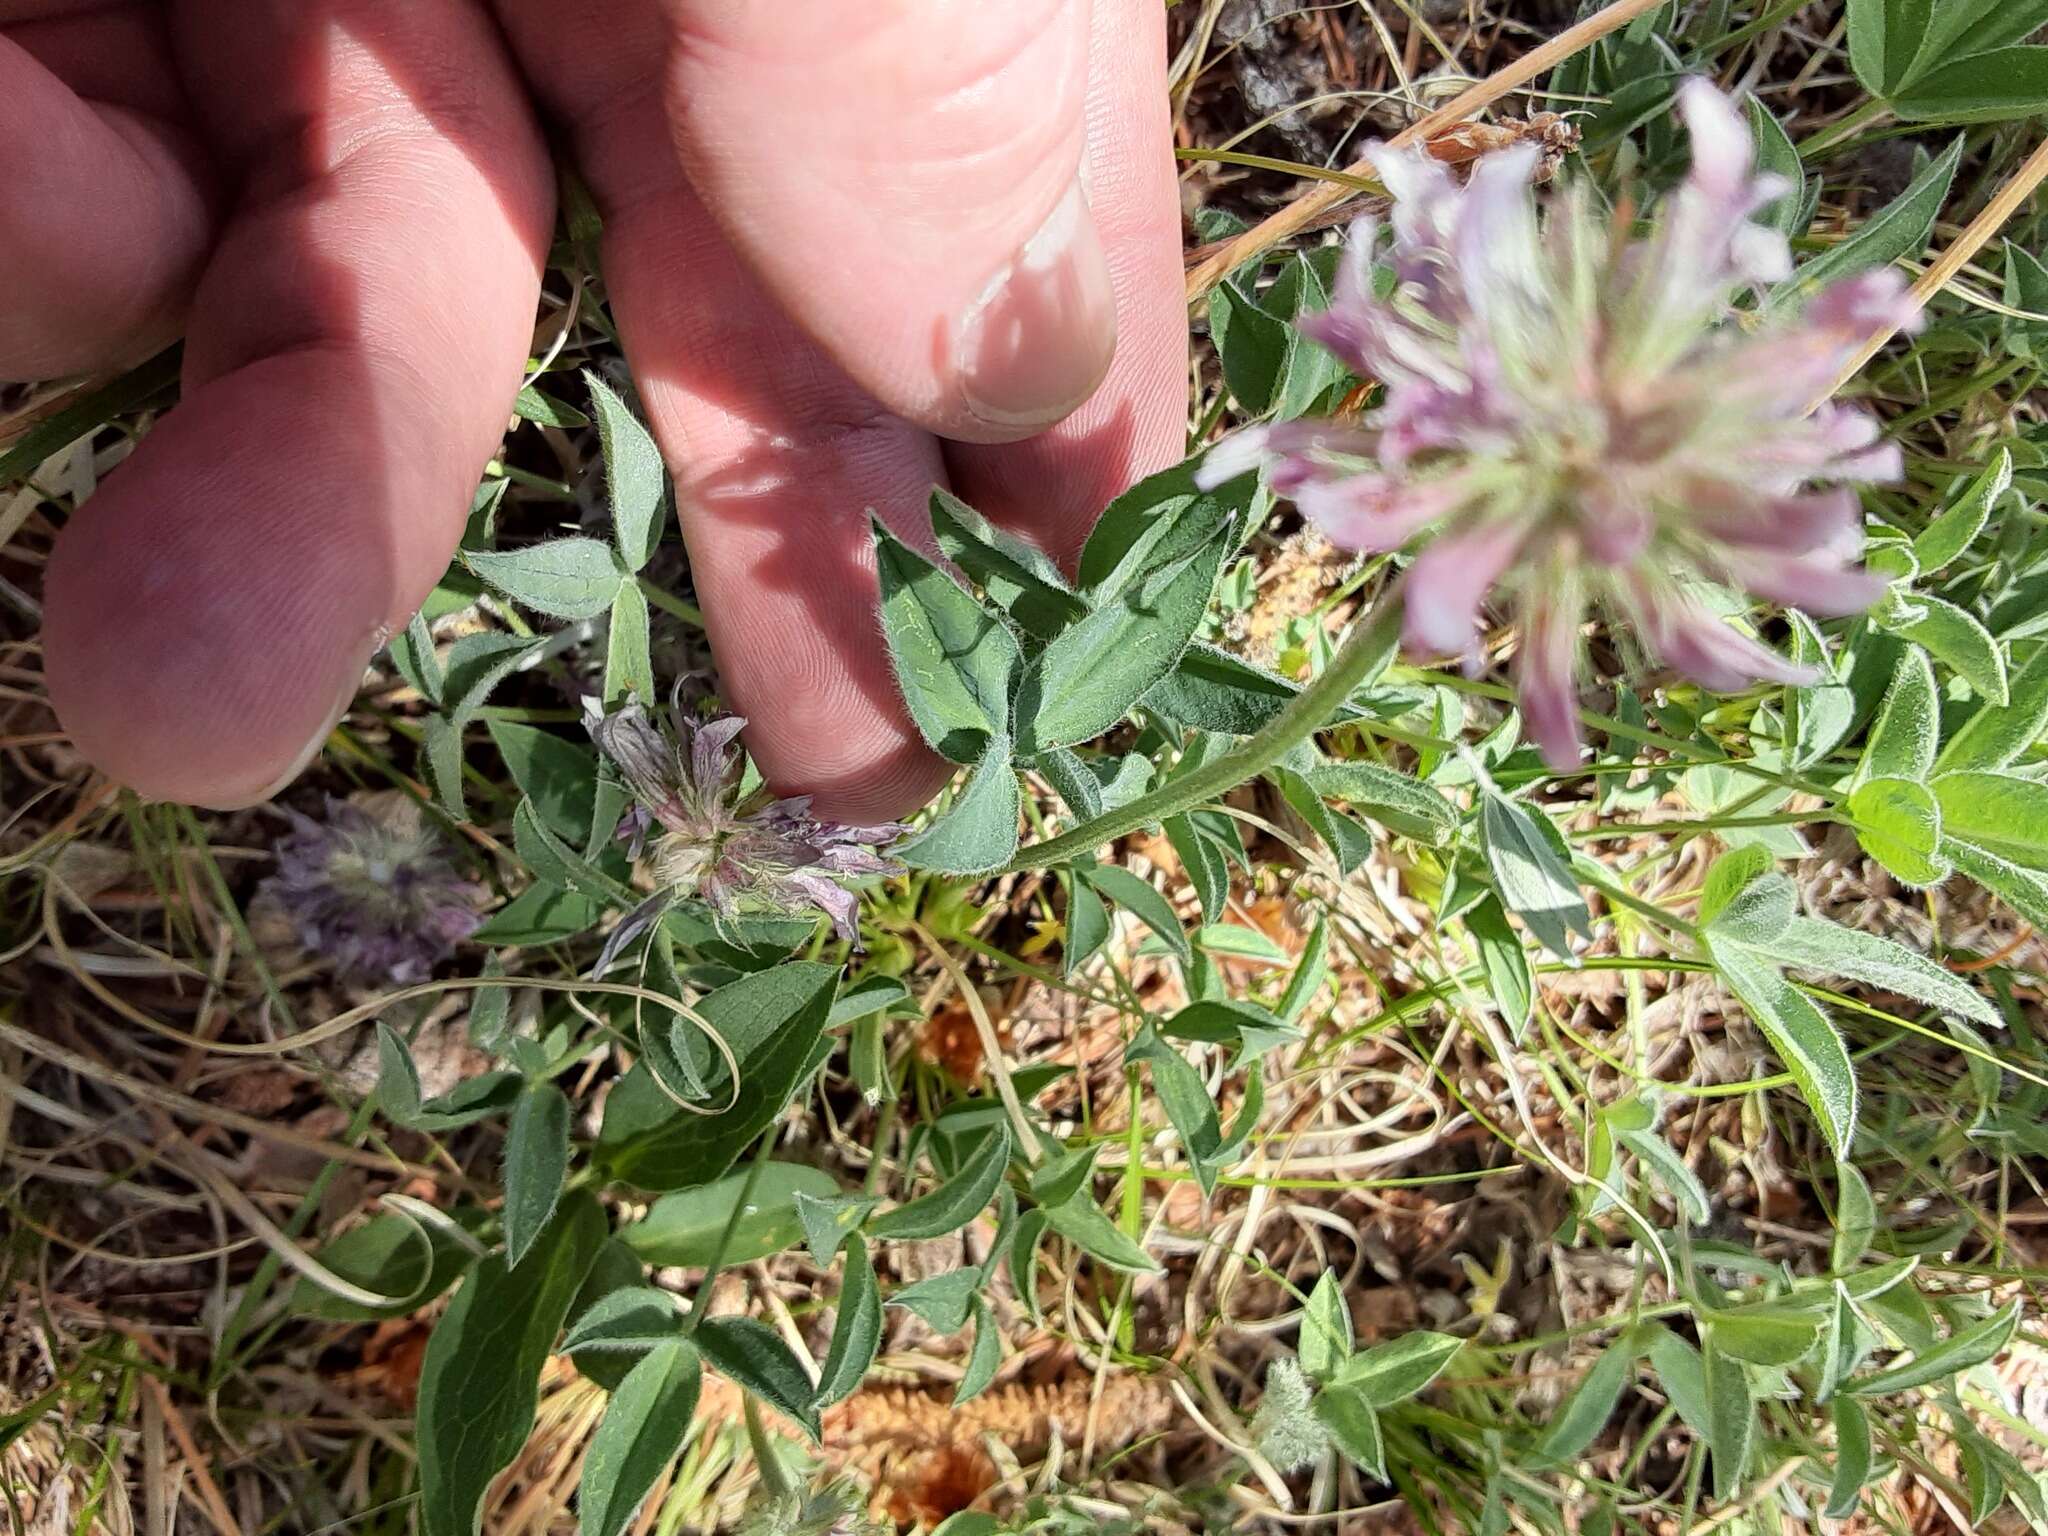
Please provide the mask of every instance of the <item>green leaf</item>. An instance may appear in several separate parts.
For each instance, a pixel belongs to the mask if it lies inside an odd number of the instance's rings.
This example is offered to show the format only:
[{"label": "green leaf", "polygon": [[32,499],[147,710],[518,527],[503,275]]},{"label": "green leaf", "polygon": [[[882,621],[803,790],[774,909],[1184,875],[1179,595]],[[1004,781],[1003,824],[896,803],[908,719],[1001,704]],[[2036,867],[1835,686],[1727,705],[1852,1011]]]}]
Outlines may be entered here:
[{"label": "green leaf", "polygon": [[1943,852],[1960,870],[2000,897],[2024,919],[2038,928],[2048,928],[2048,877],[2013,864],[1970,844],[1952,841],[1944,843]]},{"label": "green leaf", "polygon": [[513,1109],[505,1147],[503,1167],[504,1204],[502,1214],[509,1266],[517,1268],[552,1217],[562,1191],[570,1156],[570,1106],[564,1093],[551,1082],[529,1083]]},{"label": "green leaf", "polygon": [[1104,903],[1078,872],[1070,869],[1063,874],[1067,896],[1062,961],[1064,974],[1071,976],[1106,943],[1110,932],[1109,916]]},{"label": "green leaf", "polygon": [[977,1396],[991,1383],[1001,1363],[1002,1336],[992,1311],[983,1296],[977,1293],[971,1301],[974,1335],[968,1359],[952,1400],[953,1406],[957,1407]]},{"label": "green leaf", "polygon": [[1876,721],[1871,729],[1857,773],[1857,781],[1878,777],[1924,780],[1932,770],[1939,733],[1939,694],[1926,653],[1908,646],[1886,693]]},{"label": "green leaf", "polygon": [[1591,939],[1591,917],[1568,863],[1533,811],[1489,788],[1481,795],[1481,828],[1487,861],[1499,900],[1521,919],[1539,941],[1566,963],[1577,964],[1568,936],[1572,931]]},{"label": "green leaf", "polygon": [[1860,224],[1854,234],[1803,264],[1773,291],[1765,308],[1775,310],[1804,301],[1831,281],[1918,254],[1925,248],[1956,171],[1965,139],[1959,135],[1947,149],[1927,165],[1895,200]]},{"label": "green leaf", "polygon": [[1913,541],[1914,554],[1922,573],[1938,572],[1965,551],[1984,526],[1995,504],[2011,485],[2012,463],[2010,450],[2002,447],[1986,468],[1971,480],[1951,505],[1935,517]]},{"label": "green leaf", "polygon": [[1714,923],[1735,898],[1752,883],[1773,869],[1776,861],[1766,848],[1752,844],[1737,847],[1717,858],[1708,871],[1703,883],[1697,917],[1703,926]]},{"label": "green leaf", "polygon": [[621,1536],[679,1454],[687,1438],[701,1389],[701,1364],[696,1350],[689,1342],[678,1339],[659,1344],[636,1363],[613,1393],[585,1455],[578,1491],[580,1536]]},{"label": "green leaf", "polygon": [[810,1076],[837,975],[831,966],[794,960],[741,978],[700,998],[695,1009],[725,1041],[742,1066],[730,1109],[712,1116],[683,1112],[648,1082],[654,1100],[628,1129],[619,1100],[631,1077],[613,1089],[600,1142],[610,1175],[647,1189],[698,1187],[724,1175],[738,1156],[785,1107],[797,1087]]},{"label": "green leaf", "polygon": [[1534,973],[1522,941],[1509,922],[1498,900],[1489,894],[1462,916],[1477,949],[1490,995],[1513,1040],[1520,1042],[1531,1018],[1535,990]]},{"label": "green leaf", "polygon": [[1741,943],[1710,933],[1705,936],[1709,957],[1779,1057],[1817,1117],[1837,1157],[1845,1155],[1853,1135],[1857,1105],[1857,1089],[1852,1059],[1835,1028],[1813,1003],[1789,984],[1767,957]]},{"label": "green leaf", "polygon": [[1701,1354],[1695,1347],[1660,1324],[1646,1326],[1647,1340],[1646,1351],[1661,1388],[1683,1422],[1703,1439],[1711,1434],[1712,1422]]},{"label": "green leaf", "polygon": [[431,705],[437,708],[442,706],[443,673],[424,611],[414,613],[406,627],[387,642],[387,651],[394,665],[411,686]]},{"label": "green leaf", "polygon": [[1846,19],[1851,65],[1860,82],[1872,95],[1882,95],[1901,82],[1924,36],[1929,0],[1909,0],[1902,6],[1899,0],[1849,0]]},{"label": "green leaf", "polygon": [[1754,95],[1743,100],[1756,150],[1756,170],[1783,177],[1788,190],[1773,201],[1762,206],[1752,217],[1789,238],[1805,233],[1805,220],[1802,216],[1804,175],[1799,155],[1785,129]]},{"label": "green leaf", "polygon": [[1340,1452],[1355,1465],[1382,1484],[1388,1479],[1383,1438],[1375,1411],[1363,1392],[1356,1388],[1332,1385],[1317,1393],[1311,1410]]},{"label": "green leaf", "polygon": [[1162,1026],[1162,1032],[1170,1037],[1214,1044],[1237,1045],[1244,1059],[1256,1058],[1299,1037],[1297,1031],[1260,1005],[1220,998],[1199,1000],[1176,1013]]},{"label": "green leaf", "polygon": [[1284,1028],[1296,1025],[1310,1002],[1328,977],[1328,929],[1327,914],[1320,911],[1278,1007],[1276,1019]]},{"label": "green leaf", "polygon": [[600,899],[620,908],[638,905],[638,895],[602,872],[549,831],[530,802],[522,802],[513,813],[514,850],[535,877],[550,885]]},{"label": "green leaf", "polygon": [[733,1222],[733,1209],[749,1176],[749,1171],[736,1172],[698,1188],[675,1191],[656,1201],[644,1217],[621,1228],[619,1238],[644,1262],[663,1266],[702,1267],[710,1263],[724,1241],[723,1262],[729,1265],[753,1262],[792,1247],[806,1235],[796,1207],[800,1195],[824,1201],[840,1194],[837,1180],[826,1170],[807,1164],[767,1160],[755,1174],[753,1188],[744,1212]]},{"label": "green leaf", "polygon": [[1173,671],[1205,615],[1226,548],[1224,538],[1215,538],[1183,557],[1122,586],[1091,613],[1055,636],[1024,676],[1017,701],[1019,748],[1026,754],[1092,740],[1117,725],[1148,690]]},{"label": "green leaf", "polygon": [[1091,1256],[1112,1268],[1132,1273],[1147,1274],[1159,1272],[1161,1266],[1134,1241],[1106,1217],[1083,1189],[1064,1204],[1039,1207],[1048,1225]]},{"label": "green leaf", "polygon": [[1858,1397],[1877,1397],[1907,1391],[1959,1375],[1993,1358],[2007,1347],[2019,1326],[2021,1303],[2015,1300],[1981,1322],[1955,1333],[1927,1350],[1916,1351],[1912,1360],[1846,1383],[1845,1390]]},{"label": "green leaf", "polygon": [[471,938],[480,945],[493,946],[529,947],[555,943],[594,928],[606,909],[597,899],[538,882],[493,913]]},{"label": "green leaf", "polygon": [[1982,624],[1968,612],[1947,601],[1920,592],[1901,600],[1898,617],[1879,617],[1890,632],[1917,643],[1967,681],[1978,694],[1993,704],[2004,705],[2008,698],[2007,669],[2003,650]]},{"label": "green leaf", "polygon": [[1835,1216],[1836,1231],[1831,1254],[1831,1268],[1838,1272],[1845,1272],[1858,1263],[1871,1246],[1876,1229],[1877,1211],[1868,1183],[1853,1165],[1845,1161],[1837,1163],[1837,1200]]},{"label": "green leaf", "polygon": [[1261,416],[1271,407],[1295,339],[1292,328],[1282,319],[1263,310],[1253,298],[1234,284],[1227,281],[1211,291],[1209,298],[1210,331],[1219,355],[1225,383],[1248,417]]},{"label": "green leaf", "polygon": [[1889,104],[1902,120],[1948,124],[1982,123],[2033,117],[2048,110],[2048,46],[2009,46],[1953,59],[1922,76],[1908,89],[1892,97]]},{"label": "green leaf", "polygon": [[1364,824],[1332,808],[1305,775],[1289,764],[1281,763],[1268,768],[1265,776],[1281,790],[1283,797],[1322,842],[1330,849],[1340,874],[1347,876],[1370,855],[1373,845],[1372,833]]},{"label": "green leaf", "polygon": [[1851,978],[1878,990],[1907,996],[1930,1007],[1976,1021],[1990,1028],[2002,1027],[2004,1020],[1993,1003],[1947,968],[1885,936],[1807,917],[1794,917],[1772,943],[1760,947],[1786,966],[1826,976]]},{"label": "green leaf", "polygon": [[1581,1378],[1575,1389],[1554,1411],[1530,1452],[1538,1463],[1553,1464],[1568,1461],[1582,1453],[1611,1420],[1622,1393],[1632,1378],[1637,1352],[1634,1335],[1625,1333],[1610,1343]]},{"label": "green leaf", "polygon": [[1854,1513],[1872,1468],[1872,1443],[1867,1412],[1852,1396],[1838,1395],[1833,1400],[1831,1412],[1836,1433],[1836,1460],[1824,1512],[1830,1519],[1845,1519]]},{"label": "green leaf", "polygon": [[648,1285],[634,1284],[611,1290],[595,1300],[570,1328],[562,1343],[563,1352],[639,1356],[682,1335],[684,1315],[674,1294]]},{"label": "green leaf", "polygon": [[374,1218],[321,1246],[316,1255],[322,1267],[364,1290],[392,1299],[378,1306],[334,1294],[309,1275],[300,1275],[290,1295],[288,1309],[292,1314],[336,1321],[374,1321],[408,1315],[450,1287],[479,1253],[458,1234],[461,1230],[451,1217],[444,1226],[422,1221],[392,1204]]},{"label": "green leaf", "polygon": [[1102,866],[1088,870],[1083,877],[1099,894],[1129,911],[1157,935],[1184,965],[1192,960],[1192,947],[1180,920],[1165,897],[1148,882],[1118,866]]},{"label": "green leaf", "polygon": [[1126,1064],[1145,1062],[1151,1069],[1153,1084],[1181,1143],[1204,1197],[1213,1194],[1218,1174],[1222,1134],[1216,1106],[1200,1074],[1176,1051],[1166,1045],[1149,1025],[1141,1029],[1126,1052]]},{"label": "green leaf", "polygon": [[540,425],[568,429],[580,428],[590,424],[590,419],[582,412],[562,401],[541,391],[531,383],[521,388],[513,403],[514,414],[524,420]]},{"label": "green leaf", "polygon": [[1332,1384],[1354,1389],[1374,1408],[1387,1408],[1413,1398],[1431,1384],[1447,1367],[1464,1346],[1464,1339],[1422,1329],[1373,1346],[1351,1357]]},{"label": "green leaf", "polygon": [[839,1195],[822,1199],[799,1191],[794,1198],[795,1209],[805,1242],[814,1262],[821,1268],[828,1267],[846,1237],[879,1201],[878,1197],[863,1195]]},{"label": "green leaf", "polygon": [[1220,923],[1227,909],[1230,880],[1228,857],[1221,847],[1203,833],[1187,813],[1165,818],[1163,830],[1188,875],[1205,918],[1212,924]]},{"label": "green leaf", "polygon": [[416,1426],[420,1483],[419,1518],[424,1536],[475,1536],[487,1487],[524,1445],[534,1422],[540,1375],[570,1305],[603,1240],[606,1227],[605,1215],[593,1197],[579,1192],[563,1200],[552,1223],[517,1270],[510,1270],[500,1256],[487,1257],[462,1285],[430,1337],[422,1364]]},{"label": "green leaf", "polygon": [[606,650],[603,695],[608,704],[632,695],[644,699],[653,697],[655,690],[651,654],[649,606],[636,581],[622,582],[612,603]]},{"label": "green leaf", "polygon": [[542,824],[563,840],[581,840],[589,828],[598,762],[592,750],[551,732],[496,719],[487,722],[487,729],[514,782],[532,804]]},{"label": "green leaf", "polygon": [[1352,1319],[1344,1291],[1335,1271],[1326,1270],[1318,1279],[1307,1300],[1300,1323],[1298,1354],[1303,1371],[1318,1381],[1329,1380],[1350,1357],[1353,1347]]},{"label": "green leaf", "polygon": [[1139,703],[1183,728],[1246,736],[1266,726],[1299,691],[1293,683],[1198,639],[1183,652],[1173,671],[1148,690]]},{"label": "green leaf", "polygon": [[1746,944],[1769,944],[1796,916],[1797,892],[1791,881],[1772,870],[1755,878],[1741,888],[1716,914],[1706,928],[1710,934],[1725,940]]},{"label": "green leaf", "polygon": [[875,1271],[866,1244],[858,1233],[849,1233],[844,1246],[846,1261],[832,1338],[811,1403],[820,1410],[847,1397],[860,1386],[879,1349],[883,1325],[883,1313]]},{"label": "green leaf", "polygon": [[518,1097],[523,1081],[518,1073],[493,1071],[463,1080],[447,1094],[423,1103],[417,1068],[403,1039],[385,1022],[379,1021],[376,1028],[379,1064],[378,1103],[388,1119],[411,1130],[435,1131],[457,1128],[509,1110]]},{"label": "green leaf", "polygon": [[886,1303],[910,1310],[937,1332],[951,1334],[966,1326],[973,1300],[983,1285],[983,1274],[979,1267],[970,1266],[929,1276],[894,1292]]},{"label": "green leaf", "polygon": [[1677,1206],[1683,1217],[1696,1225],[1704,1225],[1711,1219],[1712,1209],[1707,1192],[1689,1166],[1662,1136],[1651,1130],[1617,1130],[1615,1134],[1618,1140],[1635,1154],[1645,1171],[1651,1173]]},{"label": "green leaf", "polygon": [[2048,725],[2048,645],[2038,650],[2010,679],[2007,704],[2001,708],[1987,704],[1965,720],[1944,745],[1935,765],[1936,772],[2006,768],[2037,742]]},{"label": "green leaf", "polygon": [[989,1207],[1011,1158],[1013,1146],[1008,1126],[1000,1124],[984,1138],[955,1174],[932,1192],[878,1215],[867,1224],[873,1237],[913,1240],[929,1239],[956,1233]]},{"label": "green leaf", "polygon": [[911,867],[958,875],[981,875],[1001,867],[1017,849],[1021,798],[1007,738],[996,736],[948,810],[921,833],[893,850],[892,855]]},{"label": "green leaf", "polygon": [[981,761],[992,743],[1008,737],[1012,692],[1024,664],[1021,650],[1011,630],[944,571],[901,541],[877,520],[872,524],[877,556],[881,619],[893,670],[911,716],[927,742],[949,760],[963,764]]},{"label": "green leaf", "polygon": [[817,1409],[812,1403],[813,1387],[800,1364],[775,1331],[750,1317],[707,1318],[693,1335],[706,1361],[729,1379],[805,1429],[814,1442],[822,1438]]},{"label": "green leaf", "polygon": [[939,549],[1030,635],[1048,639],[1087,613],[1087,606],[1074,594],[1052,559],[1034,545],[993,525],[967,504],[944,489],[934,488],[929,502],[932,525]]},{"label": "green leaf", "polygon": [[1862,848],[1899,880],[1914,887],[1925,887],[1941,881],[1948,873],[1948,863],[1940,857],[1941,817],[1933,791],[1921,780],[1894,777],[1872,777],[1853,789],[1845,804]]},{"label": "green leaf", "polygon": [[1365,762],[1329,762],[1309,770],[1305,775],[1318,794],[1347,802],[1355,812],[1397,833],[1432,846],[1443,846],[1455,836],[1459,821],[1457,809],[1436,790],[1392,769]]},{"label": "green leaf", "polygon": [[1086,540],[1078,562],[1078,581],[1083,591],[1100,598],[1190,553],[1221,542],[1217,534],[1226,524],[1242,516],[1258,495],[1254,477],[1246,476],[1206,492],[1195,486],[1196,461],[1190,460],[1151,475],[1115,499],[1104,510]]},{"label": "green leaf", "polygon": [[1741,1362],[1721,1352],[1710,1339],[1702,1355],[1702,1385],[1708,1421],[1707,1440],[1713,1462],[1715,1496],[1727,1501],[1740,1490],[1756,1428],[1756,1409],[1747,1374]]},{"label": "green leaf", "polygon": [[1810,1355],[1819,1342],[1824,1324],[1823,1314],[1811,1306],[1787,1301],[1769,1301],[1727,1310],[1700,1309],[1700,1316],[1709,1329],[1709,1354],[1716,1350],[1736,1359],[1766,1366],[1790,1366]]},{"label": "green leaf", "polygon": [[495,589],[527,607],[560,619],[577,620],[592,618],[609,609],[622,581],[630,577],[608,545],[592,538],[576,536],[505,551],[468,551],[462,557],[466,566]]},{"label": "green leaf", "polygon": [[2048,784],[1990,770],[1943,774],[1932,782],[1946,834],[2024,867],[2048,870]]},{"label": "green leaf", "polygon": [[648,431],[595,371],[586,370],[583,375],[597,420],[608,494],[619,553],[627,570],[637,572],[651,559],[664,531],[664,467],[658,448]]},{"label": "green leaf", "polygon": [[1092,821],[1103,813],[1102,783],[1086,762],[1076,754],[1065,749],[1054,748],[1040,753],[1036,759],[1036,766],[1075,817],[1082,822]]}]

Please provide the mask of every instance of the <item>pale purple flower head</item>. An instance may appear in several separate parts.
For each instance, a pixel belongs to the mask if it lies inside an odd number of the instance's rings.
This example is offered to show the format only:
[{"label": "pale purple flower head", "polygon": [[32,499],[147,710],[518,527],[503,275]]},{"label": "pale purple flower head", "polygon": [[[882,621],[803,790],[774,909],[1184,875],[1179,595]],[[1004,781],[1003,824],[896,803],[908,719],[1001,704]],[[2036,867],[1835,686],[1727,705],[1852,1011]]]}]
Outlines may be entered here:
[{"label": "pale purple flower head", "polygon": [[838,882],[845,876],[900,873],[880,852],[907,830],[896,823],[853,827],[813,816],[808,796],[776,798],[764,787],[743,793],[744,760],[736,742],[747,721],[731,715],[699,720],[672,703],[668,732],[635,700],[607,714],[596,699],[585,697],[585,724],[601,751],[619,770],[636,798],[620,834],[632,839],[635,859],[645,853],[658,892],[614,931],[598,970],[678,897],[701,897],[722,920],[748,910],[784,913],[823,910],[840,937],[857,942],[857,897]]},{"label": "pale purple flower head", "polygon": [[1805,412],[1871,332],[1918,322],[1903,281],[1888,268],[1845,278],[1817,294],[1798,317],[1738,323],[1731,298],[1790,273],[1787,242],[1751,215],[1790,188],[1753,168],[1750,133],[1732,104],[1708,83],[1693,79],[1678,92],[1693,163],[1641,239],[1625,240],[1581,184],[1540,214],[1531,182],[1540,150],[1521,144],[1481,158],[1465,185],[1423,151],[1368,151],[1391,196],[1391,295],[1374,297],[1378,221],[1365,218],[1350,236],[1330,309],[1301,320],[1303,331],[1384,391],[1378,408],[1357,422],[1297,421],[1249,430],[1213,449],[1200,476],[1210,486],[1257,466],[1340,546],[1390,552],[1429,534],[1403,580],[1404,643],[1413,653],[1478,661],[1481,610],[1494,600],[1516,608],[1521,624],[1516,675],[1529,734],[1555,766],[1573,766],[1581,754],[1575,681],[1579,630],[1590,607],[1643,652],[1718,692],[1809,675],[1717,618],[1690,588],[1709,580],[1826,617],[1861,610],[1885,584],[1861,566],[1861,505],[1848,483],[1897,478],[1902,460],[1868,415],[1840,406]]},{"label": "pale purple flower head", "polygon": [[277,871],[262,882],[258,892],[286,916],[303,948],[330,961],[344,979],[359,983],[408,984],[422,980],[480,926],[483,887],[464,879],[445,841],[412,803],[400,797],[373,797],[365,804],[329,798],[323,822],[287,810],[293,829],[275,848]]}]

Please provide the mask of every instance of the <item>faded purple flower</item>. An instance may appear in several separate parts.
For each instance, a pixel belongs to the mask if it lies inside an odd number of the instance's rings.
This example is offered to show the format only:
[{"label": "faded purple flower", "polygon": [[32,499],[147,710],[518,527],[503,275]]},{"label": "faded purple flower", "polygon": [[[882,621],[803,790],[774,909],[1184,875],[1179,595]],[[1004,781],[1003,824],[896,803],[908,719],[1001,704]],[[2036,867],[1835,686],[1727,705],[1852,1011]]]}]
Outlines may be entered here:
[{"label": "faded purple flower", "polygon": [[484,888],[465,879],[448,846],[415,804],[401,796],[376,795],[359,802],[328,799],[322,822],[288,810],[293,829],[276,847],[277,870],[258,889],[288,919],[301,946],[332,963],[342,978],[355,982],[405,984],[421,981],[479,927]]},{"label": "faded purple flower", "polygon": [[1632,241],[1581,183],[1540,216],[1531,184],[1540,150],[1523,144],[1483,157],[1464,186],[1423,151],[1369,151],[1392,197],[1391,295],[1374,296],[1377,221],[1361,220],[1347,247],[1331,308],[1301,321],[1302,330],[1384,391],[1381,405],[1358,423],[1300,420],[1241,433],[1211,451],[1200,477],[1209,486],[1262,465],[1270,483],[1345,548],[1390,552],[1429,534],[1403,580],[1404,644],[1413,654],[1459,657],[1476,669],[1481,610],[1491,600],[1516,609],[1521,624],[1516,674],[1528,732],[1554,766],[1574,766],[1581,754],[1575,681],[1581,626],[1591,608],[1643,652],[1717,692],[1811,675],[1719,619],[1691,588],[1708,580],[1826,617],[1861,610],[1885,584],[1861,566],[1862,512],[1847,483],[1897,478],[1902,460],[1867,414],[1835,405],[1805,410],[1871,332],[1918,322],[1903,281],[1889,269],[1848,277],[1820,292],[1797,318],[1734,322],[1732,296],[1790,273],[1787,242],[1751,215],[1790,188],[1753,168],[1750,135],[1731,102],[1702,80],[1678,92],[1694,155],[1688,177],[1661,203],[1647,236]]},{"label": "faded purple flower", "polygon": [[636,700],[607,715],[596,698],[584,698],[585,725],[602,752],[616,765],[637,799],[620,832],[632,840],[635,859],[645,854],[658,892],[618,925],[597,965],[600,972],[677,897],[699,896],[724,920],[745,909],[787,913],[816,909],[828,914],[839,937],[857,942],[857,897],[839,883],[840,877],[901,872],[878,851],[905,832],[901,825],[848,826],[812,815],[808,796],[775,799],[764,787],[742,793],[744,762],[736,741],[747,721],[734,715],[698,720],[671,704],[672,730],[665,733]]}]

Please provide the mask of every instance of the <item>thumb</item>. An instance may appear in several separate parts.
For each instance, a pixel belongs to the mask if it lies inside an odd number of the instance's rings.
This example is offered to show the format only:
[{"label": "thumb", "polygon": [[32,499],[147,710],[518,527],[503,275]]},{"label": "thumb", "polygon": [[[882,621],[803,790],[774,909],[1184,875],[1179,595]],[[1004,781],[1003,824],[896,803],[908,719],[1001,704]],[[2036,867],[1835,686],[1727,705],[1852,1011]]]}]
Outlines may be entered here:
[{"label": "thumb", "polygon": [[1041,431],[1083,403],[1105,376],[1116,342],[1111,274],[1081,180],[1090,0],[870,0],[851,8],[841,0],[668,0],[677,40],[667,83],[671,121],[688,173],[727,234],[788,310],[858,382],[893,411],[948,438],[1003,442]]}]

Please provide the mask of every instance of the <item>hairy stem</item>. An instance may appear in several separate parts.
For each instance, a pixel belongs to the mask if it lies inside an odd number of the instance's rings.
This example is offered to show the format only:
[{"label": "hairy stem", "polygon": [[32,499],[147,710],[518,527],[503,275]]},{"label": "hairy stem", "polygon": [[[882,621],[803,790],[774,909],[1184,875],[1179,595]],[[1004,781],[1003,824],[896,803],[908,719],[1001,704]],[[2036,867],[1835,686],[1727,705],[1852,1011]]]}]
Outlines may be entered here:
[{"label": "hairy stem", "polygon": [[1054,838],[1025,846],[1003,869],[1009,872],[1052,867],[1145,826],[1210,801],[1282,760],[1294,747],[1322,729],[1353,691],[1385,669],[1393,652],[1398,604],[1386,599],[1362,621],[1325,669],[1288,703],[1271,722],[1224,755],[1119,808]]}]

